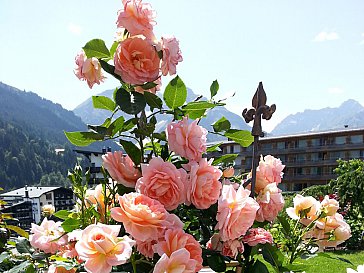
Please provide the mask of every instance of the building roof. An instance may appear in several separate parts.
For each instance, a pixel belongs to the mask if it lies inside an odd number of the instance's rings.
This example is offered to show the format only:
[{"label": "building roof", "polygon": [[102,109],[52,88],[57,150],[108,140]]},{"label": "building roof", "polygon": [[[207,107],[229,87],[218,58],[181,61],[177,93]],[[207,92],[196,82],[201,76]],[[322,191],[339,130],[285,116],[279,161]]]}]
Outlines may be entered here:
[{"label": "building roof", "polygon": [[[36,187],[27,187],[29,195],[29,198],[37,198],[41,196],[43,194],[57,189],[62,187],[51,187],[40,186]],[[18,189],[1,194],[0,195],[1,197],[12,196],[25,197],[25,187]]]}]

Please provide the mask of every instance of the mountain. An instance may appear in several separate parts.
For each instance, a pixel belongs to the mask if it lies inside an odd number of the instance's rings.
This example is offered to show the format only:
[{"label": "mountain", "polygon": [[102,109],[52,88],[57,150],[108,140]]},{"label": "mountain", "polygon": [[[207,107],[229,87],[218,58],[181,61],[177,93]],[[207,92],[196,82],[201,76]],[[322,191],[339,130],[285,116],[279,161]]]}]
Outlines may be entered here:
[{"label": "mountain", "polygon": [[[54,176],[60,173],[65,177],[67,174],[67,170],[73,167],[77,161],[77,155],[72,150],[73,147],[69,144],[63,132],[65,130],[69,131],[86,130],[86,126],[79,117],[75,116],[73,112],[63,109],[60,104],[55,104],[48,100],[42,98],[34,93],[23,91],[0,82],[0,187],[7,189],[22,187],[27,184],[32,185],[40,183],[41,179],[48,175]],[[65,149],[63,154],[57,154],[55,151],[56,147]]]},{"label": "mountain", "polygon": [[317,110],[307,110],[294,114],[289,115],[284,119],[272,130],[271,135],[283,135],[307,132],[331,130],[344,128],[345,125],[351,128],[364,126],[364,107],[357,101],[351,99],[346,101],[336,108],[331,108],[329,107]]},{"label": "mountain", "polygon": [[[245,122],[243,118],[236,114],[229,111],[224,107],[216,107],[216,108],[209,110],[207,116],[201,120],[200,125],[212,132],[211,125],[224,116],[226,118],[231,122],[232,128],[236,129],[249,130],[251,129]],[[73,112],[83,120],[87,124],[99,125],[103,123],[107,117],[109,117],[110,113],[109,111],[100,109],[94,109],[92,105],[92,100],[93,99],[89,98],[74,109]],[[171,117],[166,115],[157,115],[158,122],[156,126],[156,130],[159,131],[165,130],[168,123],[171,122]],[[226,138],[216,135],[212,134],[208,134],[207,138],[209,142],[224,140]],[[188,88],[187,100],[188,102],[192,101],[198,97],[192,90]],[[107,90],[99,94],[100,96],[104,96],[112,98],[114,90]],[[124,113],[123,114],[125,118],[130,118],[132,117]],[[161,97],[163,93],[156,93]]]}]

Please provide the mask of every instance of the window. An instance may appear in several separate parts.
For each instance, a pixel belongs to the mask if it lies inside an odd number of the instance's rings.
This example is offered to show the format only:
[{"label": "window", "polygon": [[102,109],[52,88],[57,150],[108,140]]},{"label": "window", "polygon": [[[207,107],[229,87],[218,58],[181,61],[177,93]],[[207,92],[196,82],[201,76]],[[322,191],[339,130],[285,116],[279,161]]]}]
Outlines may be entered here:
[{"label": "window", "polygon": [[355,151],[350,151],[350,158],[353,158],[351,159],[356,158],[360,158],[360,150],[353,150]]},{"label": "window", "polygon": [[363,135],[355,135],[351,136],[351,143],[356,144],[363,143]]},{"label": "window", "polygon": [[341,145],[346,143],[346,137],[344,136],[339,136],[341,137],[336,137],[335,140],[335,144]]},{"label": "window", "polygon": [[280,149],[285,149],[285,142],[278,142],[277,144],[277,148]]},{"label": "window", "polygon": [[52,193],[46,193],[46,200],[52,200]]},{"label": "window", "polygon": [[303,148],[307,147],[307,140],[299,140],[299,148]]}]

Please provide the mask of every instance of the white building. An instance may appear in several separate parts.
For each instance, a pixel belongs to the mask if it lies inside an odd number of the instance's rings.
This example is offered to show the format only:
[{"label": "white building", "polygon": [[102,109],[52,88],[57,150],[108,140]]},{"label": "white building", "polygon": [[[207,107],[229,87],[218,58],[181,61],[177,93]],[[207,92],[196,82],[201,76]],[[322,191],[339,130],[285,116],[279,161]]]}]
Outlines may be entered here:
[{"label": "white building", "polygon": [[[34,187],[26,187],[21,188],[1,194],[0,195],[0,199],[1,199],[7,202],[7,206],[12,206],[25,201],[30,201],[32,206],[33,222],[35,223],[39,223],[41,219],[41,210],[44,205],[53,205],[56,211],[66,209],[64,210],[69,210],[73,209],[75,203],[72,190],[61,187],[46,187],[42,186]],[[16,218],[16,215],[13,216]]]}]

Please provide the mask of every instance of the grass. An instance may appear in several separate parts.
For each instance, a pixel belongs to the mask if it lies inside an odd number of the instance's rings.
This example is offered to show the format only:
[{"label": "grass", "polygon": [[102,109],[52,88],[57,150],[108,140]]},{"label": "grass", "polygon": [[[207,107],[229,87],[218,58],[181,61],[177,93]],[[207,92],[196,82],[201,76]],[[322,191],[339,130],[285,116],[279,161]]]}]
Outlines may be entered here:
[{"label": "grass", "polygon": [[[346,268],[350,267],[356,270],[358,265],[364,264],[364,251],[337,251],[333,252],[324,252],[328,254],[333,258],[329,258],[320,256],[305,260],[298,259],[297,262],[307,265],[306,273],[347,273]],[[352,264],[342,261],[336,258],[341,258],[349,260]],[[270,272],[272,273],[275,271],[271,268]]]}]

